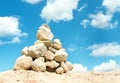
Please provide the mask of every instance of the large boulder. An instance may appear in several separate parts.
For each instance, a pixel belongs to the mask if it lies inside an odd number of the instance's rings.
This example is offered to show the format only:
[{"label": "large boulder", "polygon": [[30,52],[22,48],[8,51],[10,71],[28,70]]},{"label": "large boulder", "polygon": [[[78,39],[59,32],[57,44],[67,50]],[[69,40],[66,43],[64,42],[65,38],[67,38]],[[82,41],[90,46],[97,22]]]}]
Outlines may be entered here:
[{"label": "large boulder", "polygon": [[52,44],[52,42],[47,40],[48,41],[44,41],[38,40],[33,44],[37,45],[35,44],[43,43],[48,49]]},{"label": "large boulder", "polygon": [[53,52],[54,54],[58,51],[57,50],[51,47],[49,47],[49,51]]},{"label": "large boulder", "polygon": [[55,55],[50,51],[47,51],[44,57],[45,57],[45,59],[49,60],[53,60]]},{"label": "large boulder", "polygon": [[37,71],[42,71],[42,72],[46,71],[46,67],[45,63],[42,58],[37,58],[39,59],[36,59],[32,62],[31,67],[33,70],[39,72]]},{"label": "large boulder", "polygon": [[36,35],[38,40],[45,41],[47,40],[50,41],[52,40],[54,36],[51,31],[49,27],[45,25],[41,25],[43,26],[39,27],[39,30],[37,31],[37,35]]},{"label": "large boulder", "polygon": [[40,43],[29,47],[28,53],[29,51],[28,55],[32,57],[33,58],[38,58],[42,56],[44,56],[47,51],[47,50],[46,46],[42,43]]},{"label": "large boulder", "polygon": [[60,64],[55,61],[48,61],[50,62],[46,62],[46,67],[51,68],[57,68],[59,65]]},{"label": "large boulder", "polygon": [[63,62],[67,60],[67,57],[68,55],[64,49],[59,49],[61,50],[58,50],[55,54],[54,60],[59,62]]},{"label": "large boulder", "polygon": [[64,73],[64,69],[62,67],[58,67],[55,72],[58,74],[63,74]]},{"label": "large boulder", "polygon": [[14,68],[14,70],[29,70],[31,68],[32,58],[28,56],[22,55],[24,56],[20,56],[16,61]]},{"label": "large boulder", "polygon": [[63,62],[61,62],[61,68],[62,66],[65,72],[69,71],[69,67]]},{"label": "large boulder", "polygon": [[28,53],[28,47],[24,47],[22,50],[22,55],[26,55],[27,57]]},{"label": "large boulder", "polygon": [[73,66],[71,62],[66,61],[66,65],[68,66],[69,70],[72,70],[73,68]]},{"label": "large boulder", "polygon": [[53,46],[54,48],[59,50],[60,49],[62,48],[62,44],[59,39],[55,39],[54,42]]}]

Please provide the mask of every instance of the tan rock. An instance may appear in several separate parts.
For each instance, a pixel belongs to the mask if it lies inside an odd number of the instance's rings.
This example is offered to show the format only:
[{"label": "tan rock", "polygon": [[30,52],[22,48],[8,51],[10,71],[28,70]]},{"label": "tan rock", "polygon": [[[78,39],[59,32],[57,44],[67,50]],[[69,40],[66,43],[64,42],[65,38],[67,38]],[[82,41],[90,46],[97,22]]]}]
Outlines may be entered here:
[{"label": "tan rock", "polygon": [[64,73],[64,69],[62,67],[58,67],[56,70],[56,73],[59,74],[63,74]]},{"label": "tan rock", "polygon": [[62,48],[62,44],[59,39],[55,39],[54,42],[53,46],[54,48],[59,50],[60,49]]},{"label": "tan rock", "polygon": [[35,44],[43,43],[47,48],[51,46],[52,44],[52,42],[50,41],[42,41],[38,40],[33,44],[37,45]]},{"label": "tan rock", "polygon": [[29,70],[31,66],[32,60],[32,58],[28,56],[22,55],[24,56],[20,56],[16,61],[14,68],[14,70]]},{"label": "tan rock", "polygon": [[55,55],[50,51],[47,51],[44,57],[45,57],[45,59],[49,60],[53,60]]},{"label": "tan rock", "polygon": [[47,51],[47,50],[46,46],[42,43],[32,46],[29,47],[29,52],[28,50],[29,54],[27,54],[33,58],[37,58],[43,56],[44,56]]},{"label": "tan rock", "polygon": [[47,27],[43,25],[41,27],[40,25],[38,32],[37,30],[37,35],[36,35],[38,40],[45,41],[47,40],[50,41],[52,40],[54,36],[51,31],[50,28]]},{"label": "tan rock", "polygon": [[49,50],[55,54],[57,51],[57,50],[51,47],[49,47]]},{"label": "tan rock", "polygon": [[50,62],[46,62],[46,67],[51,68],[57,68],[59,65],[60,64],[55,61],[48,61]]},{"label": "tan rock", "polygon": [[68,55],[64,49],[59,49],[61,50],[58,50],[55,54],[54,60],[59,62],[63,62],[67,60],[67,57]]},{"label": "tan rock", "polygon": [[72,71],[73,67],[72,63],[67,61],[66,64],[68,67],[70,71],[71,69]]},{"label": "tan rock", "polygon": [[22,49],[22,55],[26,55],[27,57],[28,53],[28,47],[26,47]]},{"label": "tan rock", "polygon": [[39,58],[38,59],[34,59],[36,60],[32,62],[34,63],[31,64],[31,68],[35,71],[42,71],[42,72],[46,71],[46,66],[44,62]]},{"label": "tan rock", "polygon": [[69,71],[69,67],[63,62],[61,62],[61,68],[62,66],[65,72]]}]

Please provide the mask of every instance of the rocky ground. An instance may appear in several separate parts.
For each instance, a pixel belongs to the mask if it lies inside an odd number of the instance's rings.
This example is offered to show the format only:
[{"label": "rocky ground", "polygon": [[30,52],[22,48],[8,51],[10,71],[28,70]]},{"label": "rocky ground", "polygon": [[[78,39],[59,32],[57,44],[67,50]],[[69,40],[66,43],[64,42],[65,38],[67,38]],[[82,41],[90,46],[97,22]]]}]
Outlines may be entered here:
[{"label": "rocky ground", "polygon": [[29,71],[31,70],[27,71],[22,71],[24,70],[18,71],[14,71],[10,70],[12,71],[1,72],[0,75],[0,83],[120,83],[120,71],[108,72],[104,73],[106,72],[100,72],[102,73],[98,72],[68,72],[63,74],[59,74],[48,72],[41,72]]}]

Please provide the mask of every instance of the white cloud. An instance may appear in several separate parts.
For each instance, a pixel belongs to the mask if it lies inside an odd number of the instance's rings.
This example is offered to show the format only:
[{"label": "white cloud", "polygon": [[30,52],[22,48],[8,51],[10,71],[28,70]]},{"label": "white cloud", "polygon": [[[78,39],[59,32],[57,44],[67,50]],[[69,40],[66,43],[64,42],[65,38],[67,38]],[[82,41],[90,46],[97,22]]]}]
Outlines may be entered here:
[{"label": "white cloud", "polygon": [[116,12],[119,12],[120,14],[120,0],[103,0],[103,2],[101,6],[103,6],[100,8],[104,7],[102,8],[105,8],[105,10],[104,12],[101,10],[97,13],[95,14],[89,14],[89,19],[91,19],[91,23],[90,21],[91,26],[96,27],[94,28],[105,29],[112,29],[117,27],[118,23],[118,21],[117,20],[113,20],[113,18]]},{"label": "white cloud", "polygon": [[108,61],[110,62],[106,62],[94,67],[93,70],[96,71],[103,71],[101,72],[111,71],[119,69],[119,65],[115,62],[117,61],[111,60]]},{"label": "white cloud", "polygon": [[76,50],[77,50],[77,46],[74,44],[70,44],[68,48],[66,49],[71,52],[72,52]]},{"label": "white cloud", "polygon": [[87,71],[87,67],[85,67],[81,64],[73,64],[73,70],[71,71],[80,72],[86,72]]},{"label": "white cloud", "polygon": [[91,45],[93,46],[91,46],[87,48],[93,51],[91,52],[90,55],[95,56],[120,56],[120,44],[113,42],[111,43],[97,44]]},{"label": "white cloud", "polygon": [[47,5],[43,8],[41,13],[40,16],[48,22],[52,21],[57,22],[62,20],[65,21],[69,21],[73,19],[73,10],[77,9],[77,7],[79,0],[47,0]]},{"label": "white cloud", "polygon": [[9,16],[11,17],[6,17],[8,16],[4,17],[0,17],[0,37],[4,37],[13,36],[26,36],[27,34],[22,32],[19,28],[19,19],[15,17]]},{"label": "white cloud", "polygon": [[10,41],[4,41],[4,42],[0,40],[0,45],[8,44],[19,43],[22,41],[18,38],[20,37],[15,37]]},{"label": "white cloud", "polygon": [[87,7],[87,4],[85,4],[78,9],[76,9],[80,12],[85,8]]},{"label": "white cloud", "polygon": [[102,4],[102,6],[104,6],[107,10],[108,13],[111,13],[120,12],[120,0],[104,0]]},{"label": "white cloud", "polygon": [[19,19],[15,17],[11,16],[10,17],[6,16],[4,17],[0,17],[0,38],[9,38],[10,39],[11,37],[11,41],[4,41],[0,40],[0,45],[13,43],[17,43],[20,42],[19,36],[20,37],[27,36],[27,33],[22,32],[19,28]]},{"label": "white cloud", "polygon": [[90,21],[91,20],[85,19],[80,23],[85,29],[88,25],[89,25]]},{"label": "white cloud", "polygon": [[40,3],[42,0],[24,0],[25,2],[33,5],[36,4]]},{"label": "white cloud", "polygon": [[118,23],[117,21],[116,21],[112,23],[111,20],[112,22],[112,16],[113,18],[112,14],[104,14],[101,12],[98,13],[94,15],[95,14],[91,14],[88,16],[92,19],[91,24],[92,26],[98,28],[102,29],[111,28],[111,29],[116,27]]}]

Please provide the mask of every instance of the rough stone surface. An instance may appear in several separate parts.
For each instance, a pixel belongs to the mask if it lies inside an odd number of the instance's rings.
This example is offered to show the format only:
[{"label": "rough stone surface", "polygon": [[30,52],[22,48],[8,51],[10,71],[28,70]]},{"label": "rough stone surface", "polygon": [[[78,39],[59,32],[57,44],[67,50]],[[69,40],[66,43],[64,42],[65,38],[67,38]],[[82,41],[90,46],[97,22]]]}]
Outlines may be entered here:
[{"label": "rough stone surface", "polygon": [[47,51],[44,57],[45,57],[45,59],[49,60],[53,60],[55,55],[50,51]]},{"label": "rough stone surface", "polygon": [[16,61],[14,68],[14,70],[29,70],[31,66],[32,60],[32,58],[28,56],[20,56]]},{"label": "rough stone surface", "polygon": [[56,39],[52,40],[54,36],[52,32],[51,31],[50,27],[48,25],[44,24],[45,25],[40,26],[37,32],[36,37],[37,35],[37,39],[34,43],[34,45],[27,47],[23,48],[23,50],[21,52],[22,56],[19,57],[16,62],[14,68],[14,70],[32,70],[38,72],[46,72],[44,71],[50,72],[54,72],[58,74],[62,74],[73,69],[73,67],[71,63],[67,62],[67,57],[68,55],[64,48],[63,49],[62,44],[59,39]]},{"label": "rough stone surface", "polygon": [[64,69],[61,67],[60,67],[56,69],[56,73],[59,74],[63,74],[64,73]]},{"label": "rough stone surface", "polygon": [[54,57],[55,61],[62,62],[66,61],[67,59],[68,54],[66,52],[64,49],[62,49],[58,50],[55,54],[55,59]]},{"label": "rough stone surface", "polygon": [[63,62],[61,62],[61,68],[62,66],[65,72],[69,71],[69,67]]},{"label": "rough stone surface", "polygon": [[31,68],[35,71],[42,71],[42,72],[46,71],[46,66],[44,62],[45,61],[43,61],[39,58],[34,61],[33,62],[31,65]]},{"label": "rough stone surface", "polygon": [[43,43],[47,48],[51,46],[52,44],[52,42],[50,41],[42,41],[38,40],[33,44],[37,45],[35,44]]},{"label": "rough stone surface", "polygon": [[49,68],[57,68],[59,65],[60,64],[55,61],[48,61],[50,62],[46,62],[46,66]]},{"label": "rough stone surface", "polygon": [[62,44],[59,39],[55,39],[54,42],[53,46],[54,48],[59,50],[60,49],[62,48]]},{"label": "rough stone surface", "polygon": [[49,50],[55,54],[57,51],[57,50],[51,47],[49,47]]},{"label": "rough stone surface", "polygon": [[68,67],[70,71],[71,69],[72,71],[73,67],[72,63],[67,61],[66,64]]},{"label": "rough stone surface", "polygon": [[42,25],[37,32],[37,36],[38,40],[47,41],[45,40],[51,41],[52,40],[54,36],[51,31],[50,28],[45,27],[47,26]]},{"label": "rough stone surface", "polygon": [[38,58],[45,55],[45,54],[47,50],[46,46],[42,43],[32,46],[29,47],[29,51],[28,55],[32,57],[33,58]]},{"label": "rough stone surface", "polygon": [[28,53],[28,47],[26,47],[22,49],[22,55],[26,55],[27,57]]}]

